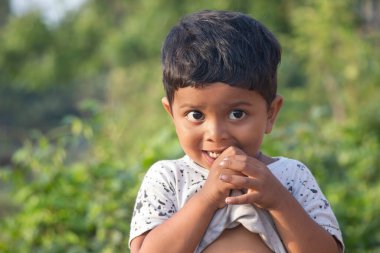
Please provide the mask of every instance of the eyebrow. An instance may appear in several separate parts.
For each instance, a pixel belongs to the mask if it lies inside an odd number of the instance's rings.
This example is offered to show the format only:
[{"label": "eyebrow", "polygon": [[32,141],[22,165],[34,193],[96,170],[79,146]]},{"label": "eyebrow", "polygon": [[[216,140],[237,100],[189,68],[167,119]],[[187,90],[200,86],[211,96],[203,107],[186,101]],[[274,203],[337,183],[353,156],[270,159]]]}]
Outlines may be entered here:
[{"label": "eyebrow", "polygon": [[233,107],[242,106],[252,106],[252,103],[251,103],[247,101],[238,101],[234,102],[230,104],[229,105]]},{"label": "eyebrow", "polygon": [[195,104],[185,103],[179,106],[180,109],[185,108],[197,108],[202,109],[206,107],[201,105]]},{"label": "eyebrow", "polygon": [[[197,104],[185,103],[179,106],[180,109],[185,108],[191,108],[202,109],[206,107],[207,106]],[[236,101],[232,103],[227,105],[229,107],[249,106],[253,106],[251,105],[253,104],[247,101]]]}]

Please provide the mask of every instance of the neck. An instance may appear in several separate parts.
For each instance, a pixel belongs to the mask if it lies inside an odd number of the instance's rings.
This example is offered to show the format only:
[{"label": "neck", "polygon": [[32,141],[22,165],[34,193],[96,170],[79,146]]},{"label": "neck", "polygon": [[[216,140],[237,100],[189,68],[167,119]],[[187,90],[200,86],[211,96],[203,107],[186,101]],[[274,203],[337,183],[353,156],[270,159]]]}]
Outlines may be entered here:
[{"label": "neck", "polygon": [[256,160],[257,159],[267,165],[268,165],[278,160],[278,159],[273,158],[264,154],[263,154],[260,150],[256,156]]}]

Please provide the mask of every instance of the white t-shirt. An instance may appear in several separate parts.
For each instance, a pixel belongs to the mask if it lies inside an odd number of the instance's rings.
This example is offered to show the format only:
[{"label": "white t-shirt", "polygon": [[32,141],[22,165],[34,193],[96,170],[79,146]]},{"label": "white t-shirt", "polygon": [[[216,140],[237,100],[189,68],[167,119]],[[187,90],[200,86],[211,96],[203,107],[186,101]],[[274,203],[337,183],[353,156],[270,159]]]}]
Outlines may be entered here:
[{"label": "white t-shirt", "polygon": [[[131,226],[129,242],[134,238],[152,229],[161,224],[184,206],[187,201],[203,186],[208,174],[208,170],[196,164],[187,155],[177,160],[166,160],[157,162],[147,171],[137,196]],[[267,166],[281,183],[288,189],[310,216],[322,227],[343,244],[342,235],[337,221],[327,200],[321,191],[315,179],[307,167],[298,161],[279,156],[276,161]],[[215,240],[227,228],[233,228],[240,224],[252,232],[259,234],[267,245],[276,253],[286,252],[269,213],[262,209],[247,204],[245,205],[227,205],[223,208],[217,210],[202,240],[199,244],[195,252],[200,252]]]}]

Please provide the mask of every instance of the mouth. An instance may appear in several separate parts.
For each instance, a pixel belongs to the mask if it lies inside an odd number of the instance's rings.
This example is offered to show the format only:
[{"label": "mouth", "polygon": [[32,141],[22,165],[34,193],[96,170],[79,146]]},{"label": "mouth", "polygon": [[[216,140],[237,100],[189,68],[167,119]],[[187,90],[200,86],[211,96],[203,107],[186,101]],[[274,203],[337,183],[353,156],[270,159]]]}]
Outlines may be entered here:
[{"label": "mouth", "polygon": [[208,151],[206,151],[207,155],[212,158],[215,159],[216,159],[220,156],[222,152]]},{"label": "mouth", "polygon": [[216,150],[202,150],[203,156],[207,165],[206,166],[206,167],[211,168],[212,165],[219,156],[223,153],[225,149],[220,149]]}]

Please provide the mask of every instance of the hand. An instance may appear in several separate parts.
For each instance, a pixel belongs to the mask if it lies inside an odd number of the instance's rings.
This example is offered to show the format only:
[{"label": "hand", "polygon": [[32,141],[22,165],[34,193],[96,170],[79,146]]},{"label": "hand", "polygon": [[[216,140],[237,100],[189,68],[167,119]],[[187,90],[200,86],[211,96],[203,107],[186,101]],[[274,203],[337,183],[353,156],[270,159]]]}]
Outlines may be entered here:
[{"label": "hand", "polygon": [[278,209],[290,195],[288,191],[281,183],[271,172],[263,162],[253,157],[248,156],[241,151],[237,154],[226,156],[220,161],[220,165],[222,168],[231,170],[242,174],[244,175],[230,174],[224,174],[222,170],[220,180],[226,183],[230,184],[230,188],[237,189],[247,189],[246,193],[240,196],[228,197],[225,200],[227,204],[250,204],[255,205],[261,208],[270,209]]},{"label": "hand", "polygon": [[211,167],[209,174],[205,183],[198,195],[205,199],[206,203],[209,203],[216,208],[223,208],[226,204],[225,200],[229,195],[231,190],[235,188],[233,184],[227,183],[220,180],[220,175],[227,175],[231,176],[236,175],[236,176],[247,177],[241,173],[241,172],[220,166],[221,161],[225,158],[245,154],[241,150],[234,147],[228,148],[216,159]]}]

